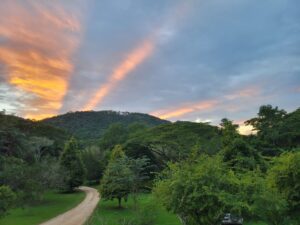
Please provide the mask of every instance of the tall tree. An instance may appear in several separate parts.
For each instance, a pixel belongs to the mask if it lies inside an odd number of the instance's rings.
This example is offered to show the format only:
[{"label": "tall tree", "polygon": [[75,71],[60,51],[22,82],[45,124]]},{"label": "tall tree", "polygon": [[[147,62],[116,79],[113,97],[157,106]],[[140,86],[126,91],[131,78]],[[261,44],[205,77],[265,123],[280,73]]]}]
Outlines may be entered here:
[{"label": "tall tree", "polygon": [[256,117],[246,121],[245,124],[248,125],[252,125],[255,131],[256,129],[257,133],[257,136],[260,141],[262,146],[269,147],[275,147],[279,145],[278,141],[280,138],[279,129],[282,125],[284,123],[284,119],[287,114],[285,110],[281,110],[276,107],[273,108],[271,105],[264,105],[259,108],[259,111]]},{"label": "tall tree", "polygon": [[66,144],[63,152],[60,159],[60,163],[62,167],[67,173],[68,174],[65,178],[66,186],[66,191],[72,191],[77,187],[83,184],[85,177],[86,171],[83,163],[81,157],[79,150],[77,141],[73,138],[71,138]]},{"label": "tall tree", "polygon": [[100,189],[101,195],[104,199],[109,200],[118,199],[118,204],[120,209],[122,206],[122,198],[126,201],[131,190],[131,181],[130,177],[132,176],[132,173],[128,165],[126,158],[120,158],[118,159],[110,162],[107,167],[104,173],[104,175],[101,181],[101,184]]},{"label": "tall tree", "polygon": [[222,143],[223,147],[230,145],[235,138],[239,137],[239,135],[238,130],[237,130],[239,126],[237,124],[233,124],[233,121],[230,120],[226,118],[223,118],[220,123],[222,135]]}]

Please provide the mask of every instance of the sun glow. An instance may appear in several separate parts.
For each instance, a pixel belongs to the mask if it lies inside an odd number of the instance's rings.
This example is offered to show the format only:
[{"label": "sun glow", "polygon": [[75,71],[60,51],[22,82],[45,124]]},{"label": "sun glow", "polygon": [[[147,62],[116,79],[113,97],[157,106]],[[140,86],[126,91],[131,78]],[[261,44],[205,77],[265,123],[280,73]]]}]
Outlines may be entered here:
[{"label": "sun glow", "polygon": [[4,19],[0,21],[0,36],[4,40],[0,45],[0,63],[3,63],[5,70],[5,80],[11,85],[26,93],[21,102],[26,104],[26,110],[20,113],[30,118],[40,119],[50,115],[56,114],[61,107],[63,99],[67,91],[69,79],[73,69],[73,65],[71,57],[79,42],[78,33],[80,29],[80,24],[74,15],[69,14],[60,3],[52,4],[50,7],[39,2],[30,2],[28,8],[23,6],[13,1],[6,1],[5,6],[0,11]]}]

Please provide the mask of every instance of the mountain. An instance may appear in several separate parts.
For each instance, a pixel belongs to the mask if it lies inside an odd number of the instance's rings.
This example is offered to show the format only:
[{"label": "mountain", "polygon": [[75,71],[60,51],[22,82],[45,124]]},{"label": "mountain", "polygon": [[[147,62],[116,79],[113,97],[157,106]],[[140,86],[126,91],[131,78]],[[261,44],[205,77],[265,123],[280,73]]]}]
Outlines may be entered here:
[{"label": "mountain", "polygon": [[152,127],[164,124],[171,123],[168,121],[159,119],[159,118],[147,114],[137,113],[122,112],[110,111],[84,111],[82,112],[71,112],[42,120],[41,123],[50,125],[55,127],[60,128],[65,130],[76,137],[87,142],[92,143],[97,142],[111,124],[115,123],[119,123],[127,127],[129,125],[135,123],[139,123],[143,124],[148,127]]}]

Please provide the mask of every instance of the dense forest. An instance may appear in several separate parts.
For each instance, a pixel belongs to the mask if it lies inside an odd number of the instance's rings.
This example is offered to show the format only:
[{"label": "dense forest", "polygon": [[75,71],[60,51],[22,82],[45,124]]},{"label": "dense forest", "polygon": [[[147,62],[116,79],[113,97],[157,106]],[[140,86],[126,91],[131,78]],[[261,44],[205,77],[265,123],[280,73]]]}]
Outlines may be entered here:
[{"label": "dense forest", "polygon": [[238,126],[229,119],[222,119],[219,126],[214,126],[208,123],[197,123],[180,121],[172,123],[149,115],[137,113],[122,113],[110,111],[94,112],[74,112],[40,121],[33,121],[2,113],[0,115],[0,217],[5,216],[11,208],[36,204],[43,198],[43,193],[50,188],[70,193],[81,184],[100,184],[100,192],[104,200],[118,199],[119,208],[128,197],[138,201],[137,195],[142,192],[152,192],[157,198],[157,202],[178,216],[183,225],[213,225],[219,222],[224,213],[229,212],[242,216],[246,219],[259,219],[271,225],[299,225],[300,218],[300,108],[290,113],[269,105],[260,106],[256,117],[248,119],[245,123],[253,126],[255,134],[245,136],[238,134]]},{"label": "dense forest", "polygon": [[87,111],[85,112],[71,112],[42,120],[41,123],[47,124],[53,126],[66,130],[66,131],[82,141],[87,144],[96,143],[98,139],[102,136],[111,124],[116,123],[120,123],[125,126],[127,126],[133,123],[139,123],[143,124],[148,127],[156,126],[162,124],[168,123],[169,122],[146,114],[138,113],[119,112],[113,111]]}]

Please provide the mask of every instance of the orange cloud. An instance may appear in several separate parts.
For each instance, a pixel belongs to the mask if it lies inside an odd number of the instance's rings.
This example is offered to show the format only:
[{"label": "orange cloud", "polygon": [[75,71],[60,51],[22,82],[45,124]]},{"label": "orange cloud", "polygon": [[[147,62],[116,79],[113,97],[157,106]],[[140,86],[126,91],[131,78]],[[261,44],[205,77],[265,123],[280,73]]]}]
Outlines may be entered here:
[{"label": "orange cloud", "polygon": [[52,3],[48,5],[44,2],[32,1],[28,4],[20,3],[13,1],[4,1],[0,11],[1,16],[0,25],[0,36],[3,40],[0,45],[0,61],[5,67],[6,72],[5,77],[7,82],[25,93],[26,100],[22,99],[26,105],[26,109],[19,112],[25,117],[36,118],[40,119],[47,116],[56,114],[61,107],[63,99],[68,88],[68,82],[73,69],[73,64],[71,58],[79,43],[80,22],[76,15],[66,11],[65,7],[58,2]]},{"label": "orange cloud", "polygon": [[161,110],[150,113],[151,114],[158,117],[162,119],[167,119],[174,118],[193,112],[203,110],[207,110],[211,109],[217,105],[218,101],[214,100],[209,100],[211,101],[205,101],[193,104],[189,104],[178,108],[174,108],[163,110]]},{"label": "orange cloud", "polygon": [[90,100],[83,108],[83,110],[91,110],[103,101],[104,97],[106,97],[118,83],[124,79],[132,71],[140,64],[152,53],[154,46],[154,42],[149,40],[145,40],[147,41],[142,42],[140,46],[139,46],[127,55],[127,57],[114,69],[112,73],[109,77],[109,80],[99,88],[99,89]]}]

